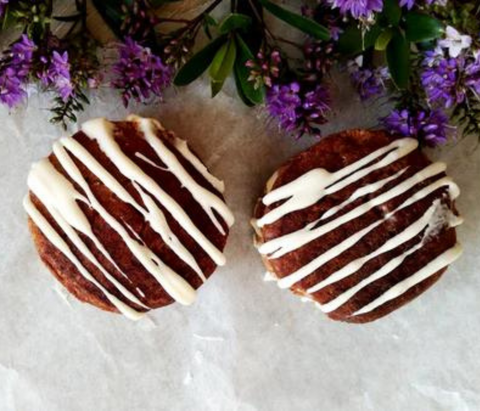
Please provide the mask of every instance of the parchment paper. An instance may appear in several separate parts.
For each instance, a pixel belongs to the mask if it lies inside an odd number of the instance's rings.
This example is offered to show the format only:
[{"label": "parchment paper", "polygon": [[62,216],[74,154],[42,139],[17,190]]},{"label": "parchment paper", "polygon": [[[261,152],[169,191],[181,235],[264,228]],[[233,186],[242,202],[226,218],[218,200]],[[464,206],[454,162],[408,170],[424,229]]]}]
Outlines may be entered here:
[{"label": "parchment paper", "polygon": [[[26,192],[26,178],[31,162],[49,153],[53,141],[63,134],[60,128],[49,124],[45,96],[31,95],[27,107],[10,114],[2,108],[0,114],[0,188],[0,411],[98,411],[217,410],[221,411],[386,410],[431,410],[460,411],[480,409],[479,335],[480,329],[480,235],[480,149],[475,150],[476,137],[467,138],[449,148],[431,153],[445,161],[463,191],[457,205],[467,222],[458,230],[466,252],[430,292],[388,317],[367,325],[349,325],[328,320],[321,312],[285,291],[262,281],[264,270],[253,244],[249,221],[253,205],[269,175],[284,161],[315,142],[310,137],[296,142],[268,124],[264,113],[243,108],[230,86],[212,101],[205,81],[186,89],[169,92],[164,105],[136,106],[129,111],[157,117],[182,137],[187,138],[214,173],[226,181],[226,197],[236,217],[226,251],[229,264],[218,270],[200,291],[197,302],[191,307],[175,305],[156,311],[137,324],[121,316],[102,312],[67,296],[40,262],[30,239],[21,202]],[[379,112],[389,110],[385,105],[363,106],[355,99],[344,78],[335,80],[336,113],[324,133],[355,127],[372,127]],[[102,90],[86,113],[79,116],[81,121],[98,115],[120,120],[128,113],[111,91]]]}]

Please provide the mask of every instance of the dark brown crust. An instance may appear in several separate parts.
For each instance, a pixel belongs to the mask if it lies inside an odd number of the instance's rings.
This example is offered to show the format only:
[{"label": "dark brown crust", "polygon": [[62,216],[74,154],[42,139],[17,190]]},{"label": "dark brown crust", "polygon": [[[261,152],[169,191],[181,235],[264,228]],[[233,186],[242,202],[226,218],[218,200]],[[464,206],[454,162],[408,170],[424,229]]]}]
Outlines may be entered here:
[{"label": "dark brown crust", "polygon": [[[116,232],[94,210],[79,202],[93,229],[94,233],[111,255],[113,259],[128,277],[128,281],[85,236],[79,234],[90,250],[108,271],[112,275],[139,298],[147,307],[156,308],[171,304],[173,300],[150,273],[144,269],[132,254]],[[116,123],[115,139],[126,155],[138,165],[180,204],[195,224],[220,251],[224,249],[228,234],[228,227],[224,224],[225,236],[218,231],[202,208],[191,195],[170,172],[163,171],[152,166],[134,155],[139,152],[161,166],[164,166],[155,153],[139,134],[134,122],[118,122]],[[183,277],[196,289],[202,285],[202,281],[197,274],[176,255],[133,207],[123,202],[112,193],[80,162],[74,158],[75,163],[79,168],[99,202],[118,220],[131,227],[162,261]],[[30,218],[29,225],[39,255],[55,277],[78,299],[107,311],[117,312],[117,310],[97,287],[83,277],[74,265],[54,246],[45,237]],[[94,265],[79,252],[58,226],[40,201],[30,191],[30,197],[33,203],[68,244],[82,263],[109,292],[139,311],[145,310],[125,299]],[[162,206],[157,202],[158,206],[162,209],[172,230],[192,254],[207,278],[214,272],[216,265],[197,243],[188,235]],[[131,181],[121,174],[100,149],[97,143],[79,131],[72,137],[78,141],[105,167],[139,203],[143,204]],[[173,134],[166,132],[158,132],[158,137],[162,139],[177,156],[187,170],[199,184],[223,198],[190,163],[177,152],[171,143]],[[48,158],[60,172],[66,175],[53,154]],[[140,288],[145,295],[144,298],[135,288]],[[74,183],[77,190],[83,194],[83,190]]]},{"label": "dark brown crust", "polygon": [[[441,231],[408,258],[395,270],[361,290],[343,306],[328,314],[333,320],[361,323],[375,320],[399,308],[423,292],[439,279],[445,268],[414,287],[399,297],[366,314],[356,316],[352,314],[382,294],[393,285],[408,277],[456,243],[456,233],[452,227]],[[390,143],[395,138],[381,131],[350,130],[330,136],[290,160],[277,171],[271,189],[284,185],[314,168],[324,168],[329,171],[335,171]],[[409,177],[431,163],[420,150],[416,150],[398,161],[323,199],[313,206],[287,215],[280,220],[256,231],[256,242],[262,243],[297,230],[307,223],[315,220],[328,209],[341,203],[351,195],[361,184],[381,180],[408,166],[408,170],[396,180],[388,184],[378,192],[354,201],[340,212],[345,213],[356,207],[368,198],[376,196]],[[293,286],[290,290],[299,295],[306,295],[306,290],[355,259],[377,248],[421,216],[430,206],[434,200],[438,199],[456,213],[455,206],[446,194],[446,188],[441,188],[425,198],[397,213],[395,219],[390,219],[367,235],[354,246]],[[403,194],[296,250],[276,259],[263,258],[266,268],[279,278],[287,276],[350,235],[361,230],[395,208],[414,193],[433,180],[429,179]],[[405,244],[370,261],[354,274],[311,295],[314,301],[325,304],[344,291],[353,286],[393,258],[420,241],[421,234]],[[259,219],[278,204],[265,207],[259,198],[253,215]]]}]

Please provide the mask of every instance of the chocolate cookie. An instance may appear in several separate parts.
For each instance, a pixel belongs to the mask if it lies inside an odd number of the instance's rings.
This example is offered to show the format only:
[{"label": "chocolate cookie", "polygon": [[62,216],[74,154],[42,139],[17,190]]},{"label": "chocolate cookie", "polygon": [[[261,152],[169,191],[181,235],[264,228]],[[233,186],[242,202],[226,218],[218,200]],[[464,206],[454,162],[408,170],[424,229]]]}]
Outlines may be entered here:
[{"label": "chocolate cookie", "polygon": [[154,120],[131,116],[126,121],[112,122],[102,119],[95,119],[83,124],[80,131],[55,143],[52,155],[33,165],[28,178],[29,194],[23,203],[29,216],[29,225],[40,257],[59,281],[77,298],[107,311],[120,312],[133,319],[137,319],[145,312],[177,301],[183,304],[191,304],[195,299],[196,291],[218,266],[225,264],[224,250],[229,230],[235,219],[223,199],[223,183],[212,175],[185,143]]},{"label": "chocolate cookie", "polygon": [[458,186],[445,174],[445,163],[431,163],[419,149],[415,139],[393,137],[382,131],[351,130],[343,132],[323,139],[316,145],[296,156],[280,168],[267,183],[265,195],[259,200],[255,209],[253,223],[256,233],[256,244],[268,270],[267,277],[276,281],[280,288],[289,288],[295,293],[314,303],[332,319],[357,323],[369,322],[382,317],[405,304],[429,288],[461,253],[461,247],[457,244],[455,227],[462,222],[455,209],[454,200],[459,194]]}]

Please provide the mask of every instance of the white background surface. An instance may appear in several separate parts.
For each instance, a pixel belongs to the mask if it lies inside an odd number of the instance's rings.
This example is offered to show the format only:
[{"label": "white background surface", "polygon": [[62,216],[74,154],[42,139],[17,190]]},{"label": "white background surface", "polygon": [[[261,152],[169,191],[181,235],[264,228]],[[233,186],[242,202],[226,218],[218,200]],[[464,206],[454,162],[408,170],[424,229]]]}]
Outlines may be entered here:
[{"label": "white background surface", "polygon": [[[224,411],[383,410],[430,410],[463,411],[480,409],[480,275],[480,186],[480,149],[475,150],[476,137],[466,139],[451,147],[432,154],[444,160],[463,191],[457,205],[467,222],[458,231],[466,253],[433,289],[389,317],[368,325],[351,325],[330,321],[319,311],[262,279],[264,270],[252,243],[249,222],[253,205],[269,175],[290,156],[315,143],[308,136],[298,143],[267,126],[264,114],[243,108],[228,90],[212,101],[204,82],[180,91],[170,91],[165,105],[134,108],[137,113],[154,115],[179,135],[188,139],[214,173],[226,181],[226,197],[237,218],[226,249],[228,264],[216,272],[199,293],[198,301],[191,307],[174,305],[152,313],[149,319],[134,323],[120,316],[102,312],[68,297],[61,297],[53,278],[39,261],[28,233],[21,201],[26,192],[26,178],[31,162],[48,153],[54,140],[62,135],[62,129],[49,124],[46,97],[31,96],[27,107],[10,114],[3,108],[0,113],[0,184],[2,196],[0,203],[0,411],[74,411],[219,410]],[[325,133],[352,127],[373,127],[379,108],[360,105],[348,88],[335,89],[336,113]],[[100,115],[119,120],[126,114],[119,100],[104,90],[81,120]]]}]

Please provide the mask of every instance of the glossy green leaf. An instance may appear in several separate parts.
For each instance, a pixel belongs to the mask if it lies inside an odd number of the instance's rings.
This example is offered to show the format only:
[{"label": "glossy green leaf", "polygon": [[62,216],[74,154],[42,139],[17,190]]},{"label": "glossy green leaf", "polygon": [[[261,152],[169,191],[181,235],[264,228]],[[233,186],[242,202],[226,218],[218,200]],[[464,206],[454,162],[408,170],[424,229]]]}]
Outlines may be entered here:
[{"label": "glossy green leaf", "polygon": [[379,25],[375,25],[368,30],[364,34],[357,26],[352,25],[347,28],[342,34],[339,39],[338,44],[339,49],[342,54],[349,55],[354,55],[359,53],[375,45],[375,43],[382,30]]},{"label": "glossy green leaf", "polygon": [[415,12],[409,12],[405,17],[405,30],[407,39],[412,42],[424,42],[438,38],[442,36],[444,28],[440,21],[428,15]]},{"label": "glossy green leaf", "polygon": [[209,72],[211,80],[212,97],[215,97],[222,88],[225,81],[232,71],[236,57],[236,41],[231,37],[228,42],[223,44],[216,54],[211,64]]},{"label": "glossy green leaf", "polygon": [[240,29],[245,30],[249,28],[252,24],[252,20],[249,16],[242,14],[232,13],[224,19],[220,25],[219,30],[220,34],[225,34],[231,32],[231,31]]},{"label": "glossy green leaf", "polygon": [[225,44],[227,39],[226,36],[221,36],[211,42],[204,48],[190,58],[187,62],[178,72],[174,80],[174,85],[181,86],[188,85],[204,73],[211,64],[218,50]]},{"label": "glossy green leaf", "polygon": [[238,72],[235,68],[234,73],[234,77],[238,96],[239,96],[242,101],[246,106],[251,107],[255,106],[245,94],[243,90],[243,85],[238,74]]},{"label": "glossy green leaf", "polygon": [[402,11],[400,6],[398,0],[384,0],[384,8],[382,13],[385,17],[387,21],[390,25],[397,26],[398,26],[401,17]]},{"label": "glossy green leaf", "polygon": [[410,72],[410,44],[401,31],[396,29],[386,49],[387,59],[389,69],[392,79],[398,88],[403,89],[407,88],[409,82]]},{"label": "glossy green leaf", "polygon": [[259,0],[262,5],[265,9],[276,17],[292,26],[317,39],[324,40],[330,40],[330,33],[328,29],[311,19],[304,17],[301,15],[287,10],[275,4],[268,0]]},{"label": "glossy green leaf", "polygon": [[376,50],[380,51],[384,51],[387,47],[391,39],[393,34],[393,30],[390,28],[388,28],[381,32],[381,33],[377,38],[374,46]]},{"label": "glossy green leaf", "polygon": [[251,103],[258,104],[263,102],[265,95],[265,91],[264,87],[255,89],[254,84],[248,80],[250,73],[250,69],[246,66],[246,62],[254,58],[254,56],[248,46],[240,36],[236,36],[237,46],[237,57],[235,63],[235,72],[238,89],[239,85],[244,95]]}]

